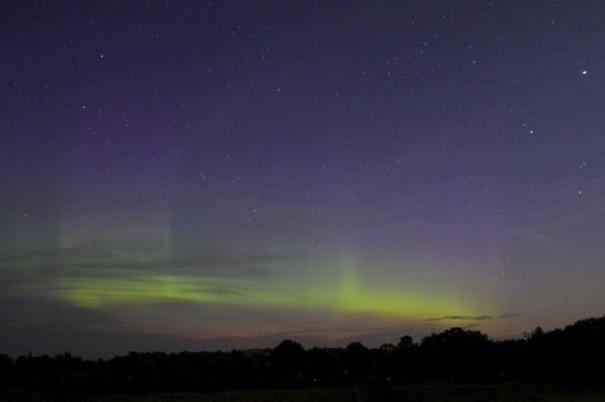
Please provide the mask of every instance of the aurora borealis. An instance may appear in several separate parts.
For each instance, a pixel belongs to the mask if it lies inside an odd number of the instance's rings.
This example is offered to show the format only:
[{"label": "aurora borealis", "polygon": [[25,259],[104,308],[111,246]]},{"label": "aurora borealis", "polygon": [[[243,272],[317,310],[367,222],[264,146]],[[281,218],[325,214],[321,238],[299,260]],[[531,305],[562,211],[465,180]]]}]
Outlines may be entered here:
[{"label": "aurora borealis", "polygon": [[417,337],[453,325],[476,328],[496,338],[516,336],[538,325],[549,328],[605,312],[605,186],[605,73],[605,5],[598,1],[270,1],[264,2],[131,1],[5,1],[0,12],[3,27],[0,138],[0,314],[4,329],[0,334],[0,353],[56,353],[68,351],[96,357],[134,350],[219,349],[272,346],[287,335],[307,345],[343,344],[351,339],[373,344],[395,341],[406,333]]}]

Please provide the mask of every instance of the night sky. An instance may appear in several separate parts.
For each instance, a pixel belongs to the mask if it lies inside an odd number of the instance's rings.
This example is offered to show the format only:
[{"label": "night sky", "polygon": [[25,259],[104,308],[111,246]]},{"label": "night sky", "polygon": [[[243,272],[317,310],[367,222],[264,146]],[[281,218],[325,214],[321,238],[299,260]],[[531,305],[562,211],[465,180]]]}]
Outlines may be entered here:
[{"label": "night sky", "polygon": [[551,328],[605,313],[605,3],[601,1],[211,1],[12,1],[1,4],[0,164],[0,352],[9,354],[70,352],[91,356],[150,350],[170,351],[274,346],[282,338],[292,338],[306,345],[344,345],[355,339],[373,347],[411,333],[415,337],[454,326],[475,328],[496,338],[515,337],[538,326]]}]

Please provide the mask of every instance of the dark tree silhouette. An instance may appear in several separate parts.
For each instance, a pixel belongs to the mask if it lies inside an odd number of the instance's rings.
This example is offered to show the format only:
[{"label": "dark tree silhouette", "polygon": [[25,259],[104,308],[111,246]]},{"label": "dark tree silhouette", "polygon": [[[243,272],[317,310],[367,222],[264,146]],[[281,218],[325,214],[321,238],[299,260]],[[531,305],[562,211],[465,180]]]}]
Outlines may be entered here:
[{"label": "dark tree silhouette", "polygon": [[500,383],[523,382],[549,384],[604,384],[602,370],[598,369],[605,359],[605,317],[583,320],[562,329],[547,331],[537,328],[518,340],[490,341],[486,335],[476,331],[454,328],[427,336],[416,344],[410,336],[403,336],[397,345],[387,344],[375,349],[369,349],[357,341],[344,348],[314,348],[307,351],[297,341],[285,340],[273,349],[223,352],[141,353],[134,352],[107,360],[87,361],[69,354],[54,356],[21,356],[13,360],[10,356],[0,354],[0,385],[4,388],[53,391],[104,392],[204,391],[259,388],[346,386],[362,384],[376,386],[431,382],[474,383]]},{"label": "dark tree silhouette", "polygon": [[410,349],[414,347],[413,339],[411,336],[407,335],[401,337],[397,347],[401,350],[405,350]]},{"label": "dark tree silhouette", "polygon": [[345,373],[349,379],[356,381],[361,381],[368,378],[371,368],[371,355],[369,349],[359,342],[354,342],[347,346],[344,353]]},{"label": "dark tree silhouette", "polygon": [[292,385],[303,384],[305,379],[305,375],[307,371],[307,362],[306,353],[303,347],[298,343],[291,340],[284,340],[270,352],[270,362],[275,376],[281,384]]}]

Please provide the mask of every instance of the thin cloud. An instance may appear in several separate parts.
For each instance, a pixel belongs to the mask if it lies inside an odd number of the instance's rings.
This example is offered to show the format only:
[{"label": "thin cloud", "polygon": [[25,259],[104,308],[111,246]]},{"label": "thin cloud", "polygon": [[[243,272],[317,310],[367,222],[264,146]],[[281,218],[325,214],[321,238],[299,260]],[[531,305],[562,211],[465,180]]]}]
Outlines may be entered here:
[{"label": "thin cloud", "polygon": [[507,235],[518,238],[525,241],[531,241],[545,243],[549,242],[552,240],[550,236],[536,231],[523,229],[508,229],[505,231]]},{"label": "thin cloud", "polygon": [[90,277],[105,276],[111,273],[143,272],[157,274],[167,273],[181,275],[202,275],[206,277],[245,278],[262,280],[272,276],[275,269],[292,265],[292,262],[301,261],[307,257],[303,254],[242,254],[235,251],[214,252],[203,256],[194,256],[187,258],[176,258],[161,256],[144,246],[138,247],[128,253],[120,251],[120,244],[102,243],[80,247],[35,250],[9,255],[0,255],[0,287],[6,287],[21,282],[34,283],[39,282],[44,283],[61,276],[65,277],[70,276]]},{"label": "thin cloud", "polygon": [[504,319],[511,318],[515,317],[519,315],[518,313],[509,313],[507,314],[499,315],[495,316],[489,315],[450,315],[425,319],[424,321],[430,322],[441,321],[491,321]]}]

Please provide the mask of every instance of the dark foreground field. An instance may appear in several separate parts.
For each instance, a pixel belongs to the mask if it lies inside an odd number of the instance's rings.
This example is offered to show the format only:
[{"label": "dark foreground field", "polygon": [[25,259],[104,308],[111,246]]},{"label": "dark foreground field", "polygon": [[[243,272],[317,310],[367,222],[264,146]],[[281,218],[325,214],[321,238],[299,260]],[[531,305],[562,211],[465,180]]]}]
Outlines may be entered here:
[{"label": "dark foreground field", "polygon": [[274,348],[234,351],[164,353],[160,352],[131,353],[106,360],[87,360],[68,354],[49,356],[0,356],[0,395],[0,401],[142,401],[261,402],[426,402],[438,401],[455,402],[545,402],[605,402],[605,383],[602,370],[597,369],[605,360],[605,317],[582,320],[564,328],[545,332],[538,328],[519,340],[493,341],[478,331],[455,328],[427,336],[416,344],[410,336],[403,336],[397,345],[389,344],[370,349],[356,341],[343,348],[306,348],[294,341],[286,339]]},{"label": "dark foreground field", "polygon": [[359,388],[343,389],[270,390],[240,391],[213,393],[165,393],[134,395],[87,395],[68,393],[39,393],[24,391],[13,391],[6,393],[0,393],[0,401],[87,401],[144,402],[168,401],[233,402],[400,402],[491,402],[605,402],[605,389],[562,388],[558,389],[536,386],[461,386],[455,387],[433,386],[414,386],[410,387],[385,388],[372,390]]}]

